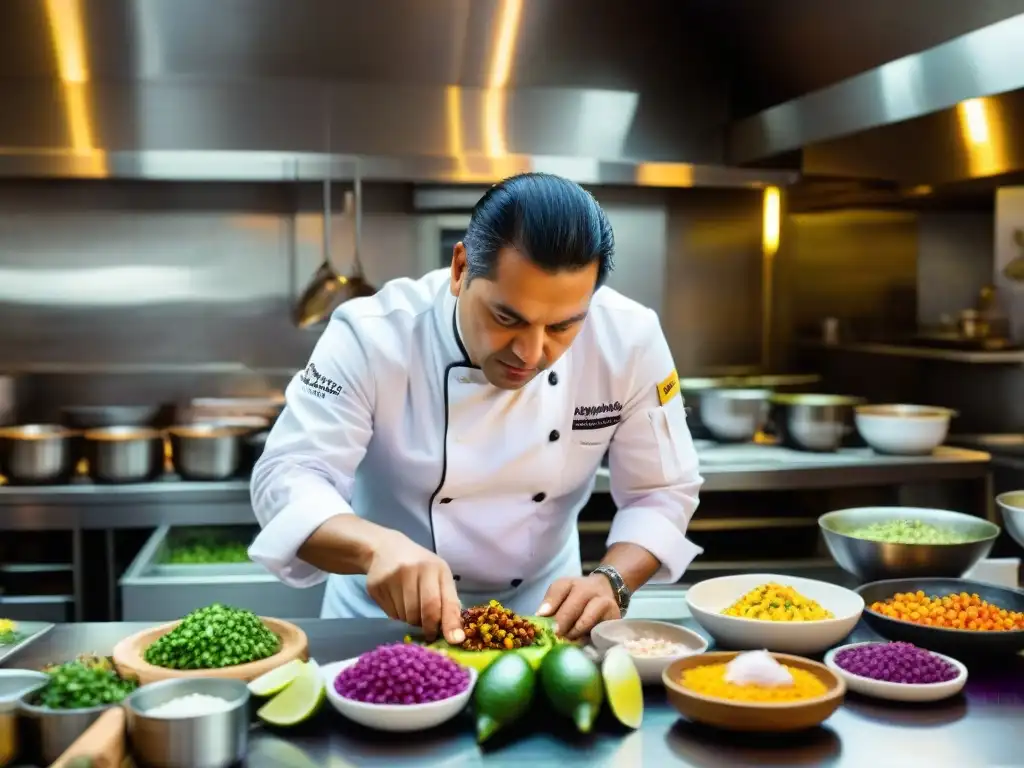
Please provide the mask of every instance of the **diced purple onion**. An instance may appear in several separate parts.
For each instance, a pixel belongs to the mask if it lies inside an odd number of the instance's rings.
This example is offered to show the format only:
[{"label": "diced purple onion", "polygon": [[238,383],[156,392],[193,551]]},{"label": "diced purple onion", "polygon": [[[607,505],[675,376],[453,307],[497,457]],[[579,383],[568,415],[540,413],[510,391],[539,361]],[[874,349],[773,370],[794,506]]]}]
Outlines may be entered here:
[{"label": "diced purple onion", "polygon": [[951,681],[960,674],[955,667],[929,651],[904,642],[889,642],[868,644],[842,650],[834,658],[838,666],[851,674],[880,681],[909,684],[931,684]]},{"label": "diced purple onion", "polygon": [[414,644],[396,643],[382,646],[360,656],[357,662],[339,673],[334,682],[335,691],[344,698],[374,704],[419,704],[447,699],[465,691],[470,680],[468,671],[443,655]]}]

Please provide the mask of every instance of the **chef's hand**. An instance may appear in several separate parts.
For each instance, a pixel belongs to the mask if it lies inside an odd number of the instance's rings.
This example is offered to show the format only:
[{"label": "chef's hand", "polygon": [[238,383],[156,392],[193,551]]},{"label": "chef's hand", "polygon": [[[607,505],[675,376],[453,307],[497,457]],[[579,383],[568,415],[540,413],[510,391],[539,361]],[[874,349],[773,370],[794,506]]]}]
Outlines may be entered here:
[{"label": "chef's hand", "polygon": [[461,616],[461,607],[450,568],[444,560],[398,532],[394,532],[374,551],[367,573],[367,592],[388,616],[422,628],[428,642],[436,638],[439,626],[444,637],[449,643],[458,644],[465,640]]},{"label": "chef's hand", "polygon": [[555,615],[555,632],[571,640],[576,640],[588,634],[595,625],[603,621],[622,618],[610,582],[598,573],[587,577],[563,578],[555,581],[549,588],[537,613],[539,617]]}]

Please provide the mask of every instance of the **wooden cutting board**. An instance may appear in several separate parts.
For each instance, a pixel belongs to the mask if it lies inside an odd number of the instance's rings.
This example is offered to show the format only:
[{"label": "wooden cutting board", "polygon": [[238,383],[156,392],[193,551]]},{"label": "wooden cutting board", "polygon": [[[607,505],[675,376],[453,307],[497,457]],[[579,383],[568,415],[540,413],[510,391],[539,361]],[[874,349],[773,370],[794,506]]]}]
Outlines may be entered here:
[{"label": "wooden cutting board", "polygon": [[91,768],[122,768],[127,756],[126,745],[126,715],[122,706],[113,706],[102,714],[91,726],[79,736],[57,760],[49,768],[66,768],[75,758],[88,758],[91,762]]}]

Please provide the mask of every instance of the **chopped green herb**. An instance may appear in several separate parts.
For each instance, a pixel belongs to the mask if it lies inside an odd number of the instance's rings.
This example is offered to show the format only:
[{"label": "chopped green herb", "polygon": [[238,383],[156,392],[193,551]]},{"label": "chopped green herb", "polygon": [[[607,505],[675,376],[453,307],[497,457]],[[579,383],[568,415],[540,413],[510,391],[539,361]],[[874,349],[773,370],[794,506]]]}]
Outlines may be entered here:
[{"label": "chopped green herb", "polygon": [[39,706],[64,710],[81,709],[119,703],[139,686],[137,680],[120,678],[109,659],[101,657],[87,657],[48,667],[44,670],[51,678],[35,696],[34,702]]},{"label": "chopped green herb", "polygon": [[144,652],[145,661],[156,666],[174,669],[212,669],[238,665],[268,658],[280,651],[280,640],[253,612],[216,604],[191,612],[172,631],[153,642]]},{"label": "chopped green herb", "polygon": [[233,541],[224,541],[217,537],[199,535],[186,539],[170,547],[165,556],[164,560],[165,564],[181,564],[186,565],[244,563],[250,562],[247,546],[241,542]]}]

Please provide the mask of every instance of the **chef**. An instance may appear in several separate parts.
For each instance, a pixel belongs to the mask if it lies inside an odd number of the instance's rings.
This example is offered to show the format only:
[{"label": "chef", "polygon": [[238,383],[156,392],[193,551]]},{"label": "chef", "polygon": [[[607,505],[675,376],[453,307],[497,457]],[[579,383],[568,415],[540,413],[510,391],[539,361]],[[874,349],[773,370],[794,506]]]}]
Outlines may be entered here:
[{"label": "chef", "polygon": [[[464,240],[454,247],[450,268],[387,283],[374,297],[352,300],[336,310],[304,369],[286,387],[286,407],[274,427],[251,479],[252,504],[262,528],[249,554],[290,586],[309,587],[327,579],[323,617],[391,617],[421,627],[429,640],[440,632],[453,644],[464,640],[459,609],[495,599],[518,613],[553,616],[560,634],[577,639],[599,622],[624,615],[632,592],[649,581],[676,582],[701,549],[685,537],[702,482],[671,355],[656,313],[602,285],[613,265],[613,229],[596,200],[576,183],[554,175],[523,174],[493,186],[475,206]],[[597,571],[583,577],[576,517],[592,492],[595,475],[607,451],[612,497],[618,509],[610,528],[606,555]]]}]

